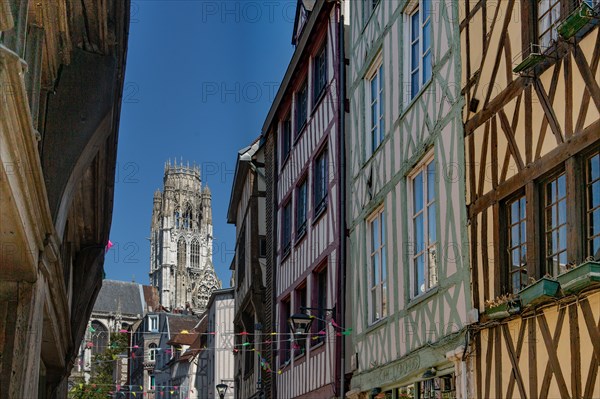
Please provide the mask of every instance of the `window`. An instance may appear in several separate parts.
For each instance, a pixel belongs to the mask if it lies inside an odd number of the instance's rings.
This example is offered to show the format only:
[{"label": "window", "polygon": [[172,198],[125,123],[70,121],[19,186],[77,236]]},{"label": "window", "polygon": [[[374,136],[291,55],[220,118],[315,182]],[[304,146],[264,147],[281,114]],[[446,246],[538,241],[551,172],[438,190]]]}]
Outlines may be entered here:
[{"label": "window", "polygon": [[298,186],[297,190],[296,203],[297,210],[296,215],[296,237],[298,238],[304,235],[306,230],[307,210],[307,182],[305,177],[302,183]]},{"label": "window", "polygon": [[251,349],[254,347],[255,329],[255,314],[250,312],[252,311],[249,309],[242,313],[242,320],[244,331],[248,333],[243,336],[244,343],[247,345],[243,348],[244,358],[244,376],[248,376],[250,374],[254,372],[254,368],[256,353]]},{"label": "window", "polygon": [[149,332],[158,332],[158,316],[154,315],[150,316],[149,317]]},{"label": "window", "polygon": [[327,150],[323,150],[320,155],[316,158],[314,168],[314,201],[315,217],[318,217],[326,207],[328,177],[327,158]]},{"label": "window", "polygon": [[149,346],[148,357],[149,361],[153,362],[156,360],[157,346],[156,344],[152,343]]},{"label": "window", "polygon": [[412,257],[411,261],[412,267],[412,297],[422,294],[437,285],[437,269],[436,236],[437,221],[435,191],[435,161],[431,158],[417,167],[410,180],[411,202],[411,219]]},{"label": "window", "polygon": [[564,173],[546,182],[543,189],[544,193],[544,233],[546,245],[545,262],[546,272],[554,276],[562,273],[566,271],[567,259],[567,232],[566,207],[567,203],[566,198],[566,174]]},{"label": "window", "polygon": [[107,328],[100,321],[95,320],[92,321],[90,326],[92,347],[91,348],[92,356],[102,353],[107,349],[109,341],[109,333]]},{"label": "window", "polygon": [[237,283],[238,289],[244,280],[245,276],[246,263],[245,254],[246,235],[245,231],[245,227],[242,229],[238,238],[239,239],[238,243],[237,266]]},{"label": "window", "polygon": [[263,257],[262,258],[266,257],[267,253],[267,245],[266,236],[262,235],[264,236],[259,236],[259,257]]},{"label": "window", "polygon": [[297,93],[296,98],[296,134],[298,135],[303,128],[306,123],[307,119],[308,103],[308,86],[306,80],[300,88]]},{"label": "window", "polygon": [[281,130],[282,128],[282,157],[281,159],[282,165],[289,155],[291,148],[291,119],[289,113],[282,123]]},{"label": "window", "polygon": [[155,382],[155,377],[154,375],[150,375],[150,382],[149,387],[150,385],[150,390],[155,390],[156,385]]},{"label": "window", "polygon": [[200,266],[200,245],[197,239],[192,240],[191,249],[191,267],[195,268],[199,268]]},{"label": "window", "polygon": [[320,97],[324,91],[327,81],[327,57],[326,46],[324,45],[321,50],[317,54],[314,59],[314,86],[313,95],[315,104]]},{"label": "window", "polygon": [[517,293],[528,284],[527,277],[527,263],[526,256],[527,252],[526,233],[526,201],[525,196],[521,196],[506,204],[507,213],[508,239],[508,276],[509,292]]},{"label": "window", "polygon": [[288,202],[284,205],[283,209],[282,218],[282,232],[281,245],[283,252],[284,257],[289,251],[291,246],[291,228],[292,230],[291,222],[292,224],[291,215],[291,202],[289,199]]},{"label": "window", "polygon": [[370,251],[370,287],[369,308],[370,322],[373,323],[387,316],[387,268],[385,248],[385,239],[386,235],[385,228],[385,215],[384,208],[382,207],[369,219]]},{"label": "window", "polygon": [[398,388],[396,394],[396,398],[401,399],[415,398],[424,399],[432,398],[439,399],[456,399],[455,374],[450,374],[439,377],[428,379]]},{"label": "window", "polygon": [[587,256],[593,256],[596,260],[600,260],[600,152],[598,152],[587,159],[586,170],[586,190],[587,204],[586,208],[587,224],[586,234],[587,242]]},{"label": "window", "polygon": [[178,209],[174,212],[174,218],[175,228],[179,229],[180,227],[180,213]]},{"label": "window", "polygon": [[313,298],[313,307],[321,310],[320,312],[316,310],[316,319],[313,321],[312,330],[313,337],[311,341],[313,345],[315,345],[325,341],[327,324],[326,321],[326,312],[323,310],[327,308],[327,297],[328,299],[327,290],[327,268],[323,268],[313,274],[314,282],[316,289],[313,293],[315,294]]},{"label": "window", "polygon": [[187,204],[183,217],[183,228],[187,229],[191,229],[192,227],[193,213],[189,204]]},{"label": "window", "polygon": [[[305,283],[301,287],[296,290],[296,313],[304,313],[303,308],[307,307],[307,287]],[[296,356],[303,355],[306,349],[306,342],[307,336],[306,335],[302,336],[296,336],[295,341],[296,345],[294,347]]]},{"label": "window", "polygon": [[281,337],[279,343],[279,356],[280,364],[282,365],[286,364],[291,357],[291,350],[290,343],[291,339],[290,328],[288,320],[290,316],[290,299],[289,297],[281,301],[280,308],[280,327]]},{"label": "window", "polygon": [[369,79],[370,89],[370,109],[371,121],[370,125],[371,135],[371,151],[374,152],[379,146],[383,140],[385,132],[384,112],[385,108],[384,103],[384,76],[383,65],[381,62]]},{"label": "window", "polygon": [[558,37],[557,29],[561,14],[561,0],[538,0],[538,18],[537,22],[538,28],[538,36],[539,40],[538,44],[544,49],[550,46]]},{"label": "window", "polygon": [[186,244],[184,237],[180,237],[178,242],[177,249],[177,258],[178,268],[181,270],[185,269],[187,263]]},{"label": "window", "polygon": [[410,38],[409,48],[409,58],[410,62],[409,66],[410,86],[410,99],[413,99],[419,92],[423,85],[429,81],[432,75],[432,45],[431,40],[432,34],[431,13],[431,0],[419,0],[417,7],[412,12],[408,17],[408,24],[409,34],[406,36]]}]

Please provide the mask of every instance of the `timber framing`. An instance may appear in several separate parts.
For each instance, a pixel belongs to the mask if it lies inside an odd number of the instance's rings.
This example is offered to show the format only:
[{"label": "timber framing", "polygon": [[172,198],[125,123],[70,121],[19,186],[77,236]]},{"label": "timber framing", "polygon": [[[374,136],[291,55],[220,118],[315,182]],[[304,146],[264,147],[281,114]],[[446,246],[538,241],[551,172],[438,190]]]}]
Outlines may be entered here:
[{"label": "timber framing", "polygon": [[[500,321],[490,320],[485,313],[490,301],[504,294],[515,293],[548,273],[554,277],[596,255],[587,243],[594,228],[589,220],[596,198],[591,194],[590,177],[592,164],[600,152],[600,32],[597,21],[589,22],[574,36],[565,41],[555,29],[573,10],[573,1],[557,0],[559,18],[549,30],[550,40],[543,52],[543,61],[520,74],[513,73],[514,65],[520,63],[532,46],[543,42],[538,31],[544,12],[537,0],[508,0],[494,3],[484,0],[461,0],[462,18],[460,22],[462,61],[462,92],[466,100],[463,116],[465,143],[465,172],[473,302],[482,315],[479,322],[470,327],[472,336],[471,355],[468,360],[472,367],[472,393],[476,398],[499,397],[544,398],[549,397],[600,397],[598,377],[600,326],[600,291],[595,287],[544,305],[536,305]],[[515,235],[509,205],[519,198],[523,199],[521,235]],[[518,280],[512,279],[511,267],[521,267],[525,275]],[[559,185],[564,192],[556,202],[549,189]],[[526,253],[513,252],[515,236]],[[552,209],[558,212],[553,218],[549,216]],[[561,242],[553,234],[562,234]]]}]

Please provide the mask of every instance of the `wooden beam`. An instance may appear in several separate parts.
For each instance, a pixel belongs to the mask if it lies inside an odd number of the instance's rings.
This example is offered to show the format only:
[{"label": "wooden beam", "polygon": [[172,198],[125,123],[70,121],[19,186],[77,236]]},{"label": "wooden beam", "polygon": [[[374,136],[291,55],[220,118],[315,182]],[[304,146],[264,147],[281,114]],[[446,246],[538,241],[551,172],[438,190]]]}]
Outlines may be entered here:
[{"label": "wooden beam", "polygon": [[535,161],[525,169],[519,173],[498,186],[496,190],[488,192],[476,200],[468,206],[469,218],[473,218],[472,217],[499,200],[513,193],[524,186],[528,182],[541,176],[562,163],[570,157],[595,143],[600,141],[598,134],[600,130],[600,120],[597,120],[586,128],[581,134],[576,134],[570,139],[547,154],[542,158]]},{"label": "wooden beam", "polygon": [[525,322],[523,319],[522,321],[519,334],[519,340],[518,342],[519,348],[516,352],[506,323],[502,325],[502,331],[504,335],[505,342],[507,346],[509,358],[511,363],[513,372],[512,372],[508,390],[507,397],[512,397],[512,391],[511,386],[515,379],[522,399],[527,399],[527,394],[519,367],[519,363],[518,362],[520,354],[520,348],[522,345],[523,337],[525,329]]},{"label": "wooden beam", "polygon": [[525,166],[517,145],[514,138],[514,133],[506,115],[503,109],[501,109],[498,114],[500,119],[502,129],[508,142],[508,146],[517,164],[519,171],[523,170]]},{"label": "wooden beam", "polygon": [[[540,101],[541,106],[544,111],[545,117],[552,131],[556,138],[558,145],[564,142],[563,136],[556,116],[552,107],[552,104],[545,91],[542,85],[537,78],[534,82],[534,88],[537,94]],[[556,68],[559,68],[559,65],[557,64]]]},{"label": "wooden beam", "polygon": [[580,301],[580,305],[588,331],[590,336],[594,354],[597,360],[600,361],[600,329],[596,327],[596,323],[594,321],[594,317],[587,298]]},{"label": "wooden beam", "polygon": [[[554,338],[551,336],[547,322],[544,314],[541,314],[538,318],[541,332],[549,358],[548,368],[550,367],[556,378],[559,390],[562,398],[570,398],[569,394],[556,351],[556,347],[558,346],[562,328],[562,320],[564,320],[565,308],[562,308],[559,313],[559,321],[557,321],[556,328],[554,334]],[[542,392],[539,397],[547,397],[547,392],[545,392],[545,386],[549,388],[551,378],[551,374],[546,373],[544,379],[546,383],[542,387]],[[549,374],[550,378],[546,378]]]},{"label": "wooden beam", "polygon": [[596,106],[600,112],[600,89],[594,75],[591,70],[580,48],[578,46],[573,53],[574,58],[586,86],[586,90],[588,91]]},{"label": "wooden beam", "polygon": [[537,374],[537,361],[538,363],[536,348],[537,343],[536,334],[536,320],[534,317],[527,320],[528,328],[528,354],[529,383],[530,399],[538,399],[538,387],[537,383],[538,379]]},{"label": "wooden beam", "polygon": [[571,367],[571,390],[573,398],[581,398],[581,373],[580,340],[578,320],[578,316],[577,303],[569,305],[568,310],[569,315],[570,343],[571,357],[570,361]]},{"label": "wooden beam", "polygon": [[516,96],[522,92],[526,85],[528,78],[523,77],[519,77],[511,83],[500,93],[477,113],[465,123],[465,135],[467,136],[473,133],[474,131],[491,117],[496,114],[498,110],[502,108]]}]

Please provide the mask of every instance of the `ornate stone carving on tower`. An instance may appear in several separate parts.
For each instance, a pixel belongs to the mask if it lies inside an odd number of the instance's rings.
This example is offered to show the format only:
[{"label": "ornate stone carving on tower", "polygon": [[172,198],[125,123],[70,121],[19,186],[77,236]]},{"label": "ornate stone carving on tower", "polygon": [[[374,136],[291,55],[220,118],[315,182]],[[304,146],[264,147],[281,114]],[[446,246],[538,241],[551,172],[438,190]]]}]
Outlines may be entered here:
[{"label": "ornate stone carving on tower", "polygon": [[154,194],[154,200],[151,227],[150,281],[152,285],[158,288],[161,304],[168,309],[181,309],[190,308],[196,312],[204,312],[212,291],[221,287],[221,283],[215,273],[212,261],[212,238],[213,233],[211,203],[211,192],[207,186],[202,187],[199,167],[169,162],[165,164],[163,184],[163,191],[157,190]]}]

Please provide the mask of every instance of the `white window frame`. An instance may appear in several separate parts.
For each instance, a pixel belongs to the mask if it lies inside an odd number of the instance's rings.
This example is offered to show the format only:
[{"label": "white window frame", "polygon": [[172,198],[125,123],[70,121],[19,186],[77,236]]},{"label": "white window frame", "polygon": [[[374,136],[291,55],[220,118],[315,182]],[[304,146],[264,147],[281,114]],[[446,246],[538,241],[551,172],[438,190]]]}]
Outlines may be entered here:
[{"label": "white window frame", "polygon": [[151,332],[158,332],[158,327],[159,325],[158,320],[158,316],[154,315],[150,315],[149,318],[149,322],[148,331]]},{"label": "white window frame", "polygon": [[[365,122],[367,125],[369,145],[368,143],[369,155],[371,155],[378,149],[385,138],[385,68],[383,64],[383,54],[380,52],[374,60],[371,66],[365,75],[365,105],[367,118]],[[376,79],[377,93],[377,98],[373,97],[372,82]],[[377,116],[376,123],[373,123],[373,108],[375,108]]]},{"label": "white window frame", "polygon": [[[433,20],[432,16],[433,12],[433,0],[411,0],[404,12],[405,26],[404,32],[405,42],[405,69],[407,95],[405,103],[408,104],[414,99],[418,97],[424,87],[431,81],[433,74],[433,67],[434,63],[433,54]],[[419,34],[417,39],[413,41],[412,37],[413,17],[416,12],[419,12]],[[418,66],[412,69],[412,46],[418,39],[419,53],[418,51],[419,59]],[[424,48],[423,32],[425,24],[429,24],[430,34],[430,42],[428,48]],[[429,76],[424,76],[425,57],[431,55],[431,63]],[[423,1],[429,1],[430,5],[430,13],[423,19]],[[417,71],[418,86],[415,93],[412,92],[413,82],[413,73]]]},{"label": "white window frame", "polygon": [[[409,232],[408,236],[410,273],[409,281],[410,285],[409,290],[411,299],[424,294],[439,284],[439,258],[438,247],[439,239],[438,235],[439,219],[438,215],[439,201],[437,194],[437,177],[439,172],[437,167],[433,149],[415,166],[408,176],[407,182],[408,192],[408,208],[409,214],[408,218],[409,224],[408,228]],[[423,208],[415,215],[414,192],[414,180],[421,173],[423,173]],[[423,239],[424,247],[420,249],[416,248],[416,235],[414,227],[414,221],[419,215],[423,215]],[[425,286],[423,291],[417,285],[416,261],[420,256],[424,256],[423,270],[425,281]],[[430,177],[428,173],[428,166],[433,163],[434,169],[434,187],[433,200],[428,202],[428,180]],[[430,241],[430,236],[428,232],[431,207],[435,207],[433,216],[435,219],[435,240]],[[430,258],[432,255],[437,262],[433,269],[430,265]]]},{"label": "white window frame", "polygon": [[[561,15],[562,1],[560,0],[536,0],[536,10],[537,14],[536,23],[537,27],[538,43],[542,50],[543,51],[549,47],[558,40],[558,31],[557,29],[562,17]],[[547,3],[549,7],[546,11],[540,8],[543,3]],[[548,26],[542,29],[542,26],[543,21],[548,21]]]},{"label": "white window frame", "polygon": [[[386,229],[387,224],[386,219],[385,207],[383,204],[371,213],[367,219],[368,241],[368,251],[369,255],[368,266],[368,279],[369,283],[368,290],[368,316],[369,324],[374,324],[386,318],[389,312],[389,300],[388,295],[386,243],[387,234]],[[375,248],[373,227],[376,220],[378,222],[379,236],[379,245]],[[378,281],[376,281],[373,272],[374,267],[378,267]],[[377,255],[379,258],[379,265],[374,265],[373,260]]]}]

